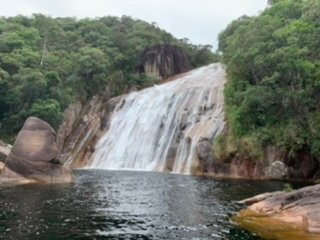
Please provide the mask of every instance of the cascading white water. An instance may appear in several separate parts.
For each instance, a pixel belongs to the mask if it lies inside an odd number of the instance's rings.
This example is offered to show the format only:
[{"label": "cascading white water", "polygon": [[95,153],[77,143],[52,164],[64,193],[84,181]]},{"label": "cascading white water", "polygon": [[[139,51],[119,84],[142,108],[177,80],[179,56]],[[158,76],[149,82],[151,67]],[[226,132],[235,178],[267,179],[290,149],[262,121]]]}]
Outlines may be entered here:
[{"label": "cascading white water", "polygon": [[192,173],[192,169],[200,163],[196,153],[196,145],[203,139],[212,139],[224,129],[223,92],[226,76],[224,68],[221,64],[212,64],[182,75],[176,80],[139,91],[122,97],[111,115],[110,125],[108,129],[95,146],[95,150],[89,167],[94,168],[117,170],[167,171],[188,174]]}]

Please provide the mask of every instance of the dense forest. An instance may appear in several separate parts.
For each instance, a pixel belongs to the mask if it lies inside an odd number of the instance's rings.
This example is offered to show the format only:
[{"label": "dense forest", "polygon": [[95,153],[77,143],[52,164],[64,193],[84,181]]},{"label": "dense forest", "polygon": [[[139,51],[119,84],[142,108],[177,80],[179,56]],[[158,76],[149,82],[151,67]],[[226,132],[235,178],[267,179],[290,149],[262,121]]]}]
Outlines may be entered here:
[{"label": "dense forest", "polygon": [[219,37],[219,48],[223,53],[223,59],[227,66],[229,80],[226,86],[225,95],[228,129],[227,133],[215,142],[216,156],[222,158],[243,154],[254,159],[262,159],[264,149],[268,146],[275,146],[285,152],[289,158],[294,158],[300,153],[307,153],[314,157],[319,158],[320,154],[320,22],[320,0],[275,0],[269,2],[269,6],[259,16],[251,17],[244,16],[232,22]]},{"label": "dense forest", "polygon": [[0,137],[10,142],[21,127],[26,118],[31,115],[39,117],[48,122],[57,129],[62,119],[62,112],[69,104],[78,99],[84,102],[94,95],[104,91],[112,83],[114,95],[122,94],[132,88],[143,88],[151,85],[156,80],[147,78],[143,73],[139,72],[139,67],[144,49],[152,45],[167,43],[177,45],[183,48],[189,57],[193,67],[204,65],[216,60],[216,56],[211,51],[210,46],[196,45],[191,44],[188,39],[177,39],[170,34],[160,28],[154,23],[150,24],[140,20],[135,20],[126,16],[120,18],[111,16],[94,19],[52,18],[40,14],[36,14],[31,17],[20,16],[0,19]]}]

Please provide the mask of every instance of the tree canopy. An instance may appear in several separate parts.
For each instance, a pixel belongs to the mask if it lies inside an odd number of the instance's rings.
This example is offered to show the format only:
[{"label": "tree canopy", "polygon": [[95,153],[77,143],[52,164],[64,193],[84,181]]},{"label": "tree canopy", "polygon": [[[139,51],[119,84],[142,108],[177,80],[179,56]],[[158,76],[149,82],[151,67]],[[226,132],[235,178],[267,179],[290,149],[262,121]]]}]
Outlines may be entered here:
[{"label": "tree canopy", "polygon": [[269,1],[270,5],[258,16],[254,17],[244,16],[232,22],[219,37],[219,48],[223,53],[223,58],[227,66],[229,78],[225,91],[227,116],[229,127],[229,135],[234,139],[249,139],[254,149],[262,149],[268,145],[274,145],[286,151],[291,158],[300,152],[308,152],[316,157],[320,157],[320,37],[320,0],[278,0],[276,1]]},{"label": "tree canopy", "polygon": [[33,115],[44,119],[57,128],[60,123],[63,110],[76,99],[85,101],[94,95],[105,90],[107,85],[111,83],[116,86],[114,95],[123,93],[132,87],[142,88],[153,84],[153,80],[148,78],[139,72],[139,67],[143,51],[147,47],[157,44],[169,43],[181,46],[188,54],[194,67],[206,64],[216,59],[208,46],[194,45],[184,39],[180,40],[175,38],[169,33],[159,28],[155,23],[151,24],[125,16],[120,18],[111,16],[94,19],[52,18],[40,14],[36,14],[31,17],[19,16],[7,18],[0,17],[0,137],[7,139],[15,135],[27,117]]}]

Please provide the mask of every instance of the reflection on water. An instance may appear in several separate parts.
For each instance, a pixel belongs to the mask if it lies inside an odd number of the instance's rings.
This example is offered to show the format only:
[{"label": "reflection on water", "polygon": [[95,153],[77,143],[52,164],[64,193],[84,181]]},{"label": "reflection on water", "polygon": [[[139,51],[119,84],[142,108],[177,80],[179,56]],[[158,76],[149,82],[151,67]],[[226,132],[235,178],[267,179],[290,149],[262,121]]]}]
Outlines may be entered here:
[{"label": "reflection on water", "polygon": [[71,185],[51,186],[22,186],[0,189],[0,239],[53,239],[176,239],[194,239],[255,240],[260,239],[234,227],[229,223],[229,217],[240,208],[233,202],[262,192],[283,189],[283,183],[277,182],[218,181],[206,178],[154,173],[96,171],[81,171],[77,172],[76,182]]}]

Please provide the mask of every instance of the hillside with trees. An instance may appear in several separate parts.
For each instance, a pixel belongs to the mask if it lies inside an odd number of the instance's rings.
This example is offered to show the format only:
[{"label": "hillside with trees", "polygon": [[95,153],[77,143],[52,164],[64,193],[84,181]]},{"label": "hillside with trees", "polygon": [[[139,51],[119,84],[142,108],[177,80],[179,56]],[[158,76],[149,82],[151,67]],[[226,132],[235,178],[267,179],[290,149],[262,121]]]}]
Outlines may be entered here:
[{"label": "hillside with trees", "polygon": [[62,112],[69,104],[78,99],[85,102],[93,96],[105,90],[109,84],[115,85],[113,95],[118,95],[126,92],[133,87],[140,89],[154,84],[154,79],[149,79],[139,71],[143,51],[149,46],[166,43],[177,45],[183,48],[189,56],[192,66],[196,67],[216,61],[216,56],[210,51],[210,46],[194,45],[186,39],[177,39],[167,32],[161,29],[154,23],[150,24],[140,20],[135,20],[126,16],[120,18],[111,16],[94,19],[52,18],[37,14],[30,17],[20,16],[0,19],[0,137],[10,142],[28,116],[36,116],[48,122],[57,129],[62,119]]},{"label": "hillside with trees", "polygon": [[301,154],[306,154],[318,160],[320,156],[320,23],[320,0],[278,0],[269,2],[269,6],[258,16],[252,17],[244,16],[232,22],[219,37],[219,48],[223,53],[223,58],[226,63],[229,81],[226,86],[225,92],[228,129],[224,136],[220,137],[215,143],[216,156],[223,159],[233,156],[245,155],[254,160],[260,160],[264,158],[263,151],[268,146],[274,146],[286,153],[288,160],[293,159]]}]

